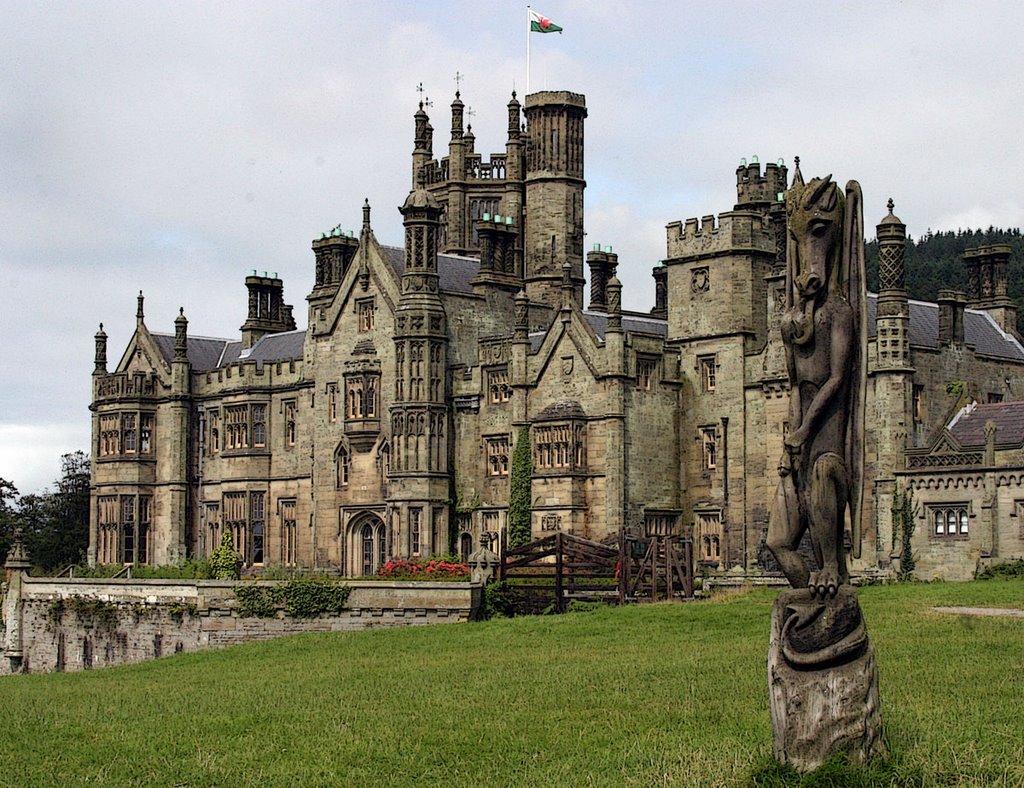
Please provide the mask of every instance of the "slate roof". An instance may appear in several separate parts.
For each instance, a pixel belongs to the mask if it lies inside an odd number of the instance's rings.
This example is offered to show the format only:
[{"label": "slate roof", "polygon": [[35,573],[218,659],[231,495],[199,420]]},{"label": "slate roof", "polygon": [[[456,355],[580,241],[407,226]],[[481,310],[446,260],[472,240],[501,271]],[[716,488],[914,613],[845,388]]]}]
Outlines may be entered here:
[{"label": "slate roof", "polygon": [[[446,254],[438,254],[438,265],[440,280],[440,286],[442,290],[461,292],[472,292],[471,281],[479,271],[480,263],[478,259],[456,255]],[[381,246],[382,256],[395,272],[397,276],[401,277],[404,271],[405,253],[403,247]]]},{"label": "slate roof", "polygon": [[305,329],[286,332],[264,335],[251,347],[247,355],[240,356],[240,360],[255,361],[260,365],[267,362],[301,359],[304,354],[304,341],[306,333]]},{"label": "slate roof", "polygon": [[1001,444],[1010,443],[1017,444],[1024,443],[1024,401],[987,404],[975,404],[960,412],[951,423],[949,431],[962,446],[983,446],[985,442],[985,425],[990,421],[996,425],[996,442]]},{"label": "slate roof", "polygon": [[[628,333],[635,333],[656,335],[663,338],[667,336],[667,321],[662,319],[636,315],[623,314],[622,319],[623,330]],[[600,312],[584,311],[584,317],[599,338],[603,340],[607,329],[608,317],[606,313]]]},{"label": "slate roof", "polygon": [[[221,368],[238,361],[256,361],[259,366],[266,362],[273,362],[303,358],[304,350],[305,329],[288,332],[266,335],[257,342],[243,358],[242,351],[242,343],[237,340],[191,336],[187,337],[187,355],[194,372],[204,372]],[[150,334],[166,363],[170,364],[173,360],[174,352],[174,334],[152,333]]]},{"label": "slate roof", "polygon": [[[187,341],[187,355],[193,371],[207,371],[215,369],[219,366],[226,347],[233,344],[240,345],[240,343],[225,339],[194,336],[188,336]],[[170,364],[173,360],[175,335],[151,332],[151,336],[166,363]]]},{"label": "slate roof", "polygon": [[[965,309],[964,324],[965,342],[974,347],[977,353],[988,356],[1024,362],[1024,348],[1013,336],[1002,330],[992,317],[982,310]],[[910,307],[910,342],[912,346],[938,349],[938,304],[912,300],[908,303]],[[875,320],[877,295],[869,292],[867,307],[869,336],[875,336],[876,329]]]}]

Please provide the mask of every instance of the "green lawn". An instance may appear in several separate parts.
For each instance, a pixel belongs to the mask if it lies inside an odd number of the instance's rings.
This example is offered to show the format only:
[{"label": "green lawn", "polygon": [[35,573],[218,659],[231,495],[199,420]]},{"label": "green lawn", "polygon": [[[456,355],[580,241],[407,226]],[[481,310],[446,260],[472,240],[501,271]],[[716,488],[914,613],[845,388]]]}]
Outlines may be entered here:
[{"label": "green lawn", "polygon": [[[336,635],[306,635],[224,650],[172,657],[141,665],[75,674],[19,676],[0,680],[4,727],[0,739],[0,783],[13,785],[92,784],[223,785],[653,785],[788,784],[771,765],[771,737],[765,671],[771,592],[753,592],[700,603],[644,606],[469,624]],[[860,594],[880,666],[882,707],[892,759],[869,774],[840,770],[806,785],[1022,785],[1024,775],[1024,620],[936,615],[931,605],[1024,606],[1024,580],[1002,580],[961,584],[863,588]]]}]

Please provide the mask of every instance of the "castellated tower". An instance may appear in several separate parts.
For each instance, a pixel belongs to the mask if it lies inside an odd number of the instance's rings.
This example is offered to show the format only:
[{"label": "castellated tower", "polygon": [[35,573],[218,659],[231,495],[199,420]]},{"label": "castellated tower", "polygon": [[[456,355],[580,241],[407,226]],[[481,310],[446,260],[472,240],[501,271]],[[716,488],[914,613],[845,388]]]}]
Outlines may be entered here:
[{"label": "castellated tower", "polygon": [[[763,512],[748,509],[748,496],[771,496],[771,490],[759,488],[782,449],[770,436],[780,433],[788,412],[782,384],[765,371],[767,384],[753,388],[745,377],[748,359],[764,352],[769,340],[769,303],[773,305],[778,256],[778,229],[773,212],[785,187],[786,169],[774,164],[762,173],[760,165],[743,162],[737,172],[737,203],[733,211],[670,223],[667,227],[667,255],[663,268],[655,271],[656,284],[665,288],[666,297],[659,297],[656,307],[668,316],[668,344],[678,348],[686,407],[680,412],[682,510],[692,512],[692,520],[684,524],[704,551],[699,558],[710,566],[748,565],[755,561]],[[771,428],[749,433],[741,425],[754,420]]]},{"label": "castellated tower", "polygon": [[405,262],[401,280],[401,295],[397,306],[394,338],[396,371],[395,398],[390,410],[394,459],[389,475],[391,490],[389,501],[394,535],[411,555],[426,555],[447,542],[450,491],[448,435],[449,409],[447,316],[439,294],[437,243],[441,210],[439,204],[425,188],[422,175],[419,186],[411,192],[401,210],[405,226]]},{"label": "castellated tower", "polygon": [[583,122],[587,115],[584,96],[566,91],[546,91],[527,95],[525,110],[528,127],[526,186],[525,290],[531,302],[547,304],[557,309],[560,303],[561,265],[566,261],[570,263],[575,302],[583,306],[583,258],[584,128]]}]

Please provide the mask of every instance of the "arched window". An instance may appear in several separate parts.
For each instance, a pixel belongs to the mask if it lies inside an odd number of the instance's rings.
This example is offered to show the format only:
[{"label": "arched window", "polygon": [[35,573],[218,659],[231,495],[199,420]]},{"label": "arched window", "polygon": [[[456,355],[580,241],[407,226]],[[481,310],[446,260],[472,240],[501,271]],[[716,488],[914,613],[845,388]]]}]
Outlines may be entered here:
[{"label": "arched window", "polygon": [[336,486],[339,488],[347,487],[349,483],[351,471],[351,458],[349,453],[344,446],[340,446],[336,454]]},{"label": "arched window", "polygon": [[933,537],[967,537],[969,533],[969,514],[967,502],[958,504],[945,504],[930,508],[933,532]]},{"label": "arched window", "polygon": [[460,557],[463,563],[468,562],[472,547],[472,538],[471,534],[463,532],[460,537]]},{"label": "arched window", "polygon": [[361,525],[355,524],[353,535],[353,555],[358,557],[357,564],[353,569],[360,574],[366,576],[373,576],[387,561],[388,554],[387,535],[387,528],[377,517],[369,516]]},{"label": "arched window", "polygon": [[368,576],[373,574],[375,570],[374,563],[374,533],[371,525],[368,523],[363,526],[361,533],[362,574]]}]

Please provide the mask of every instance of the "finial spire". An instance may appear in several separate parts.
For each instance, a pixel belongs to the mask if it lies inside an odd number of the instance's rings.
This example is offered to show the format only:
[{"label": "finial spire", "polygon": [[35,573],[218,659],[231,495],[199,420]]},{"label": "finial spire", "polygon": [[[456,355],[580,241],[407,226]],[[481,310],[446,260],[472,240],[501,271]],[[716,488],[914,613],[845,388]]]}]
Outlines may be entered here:
[{"label": "finial spire", "polygon": [[890,215],[893,215],[894,206],[894,202],[891,196],[888,200],[887,205],[888,211]]},{"label": "finial spire", "polygon": [[137,325],[142,325],[144,318],[144,298],[143,293],[140,289],[137,299],[137,311],[136,315],[137,321]]},{"label": "finial spire", "polygon": [[[363,218],[363,231],[370,231],[370,214],[371,208],[367,197],[365,198],[363,208],[362,206]],[[419,171],[418,178],[423,180],[424,176],[424,170],[422,167]]]},{"label": "finial spire", "polygon": [[792,186],[805,186],[802,174],[800,170],[800,156],[794,156],[794,171],[792,183]]}]

